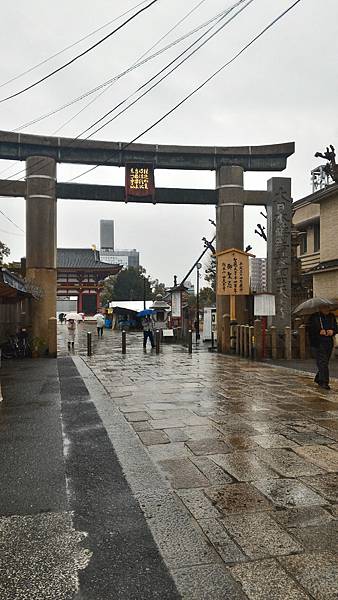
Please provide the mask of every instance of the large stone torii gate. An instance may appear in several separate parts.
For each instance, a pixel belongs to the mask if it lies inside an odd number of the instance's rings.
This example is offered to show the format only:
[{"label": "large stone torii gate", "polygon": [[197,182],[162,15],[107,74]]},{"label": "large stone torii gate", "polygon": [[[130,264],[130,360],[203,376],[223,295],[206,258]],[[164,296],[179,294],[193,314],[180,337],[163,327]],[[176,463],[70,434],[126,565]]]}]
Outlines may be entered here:
[{"label": "large stone torii gate", "polygon": [[[216,190],[157,188],[154,200],[138,198],[134,201],[174,204],[214,205],[216,209],[216,236],[218,252],[230,248],[244,249],[244,205],[263,205],[267,208],[268,220],[268,281],[269,291],[276,294],[277,315],[274,323],[280,330],[291,322],[291,221],[292,215],[291,180],[287,178],[272,178],[268,182],[266,191],[244,191],[243,180],[244,171],[281,171],[286,168],[287,158],[294,153],[294,143],[257,146],[231,147],[206,147],[135,144],[126,145],[122,143],[42,136],[0,131],[0,159],[26,161],[26,181],[0,180],[0,196],[26,197],[26,268],[27,278],[33,280],[43,291],[43,297],[34,304],[32,320],[32,334],[48,342],[48,319],[56,315],[56,298],[57,198],[125,202],[125,187],[56,182],[56,162],[121,167],[130,164],[152,164],[155,169],[211,170],[216,172]],[[221,316],[229,311],[228,298],[219,295],[217,302],[218,326],[220,339]],[[236,298],[236,312],[238,321],[242,323],[245,318],[243,298]],[[51,339],[49,349],[52,354],[56,352],[56,340]]]}]

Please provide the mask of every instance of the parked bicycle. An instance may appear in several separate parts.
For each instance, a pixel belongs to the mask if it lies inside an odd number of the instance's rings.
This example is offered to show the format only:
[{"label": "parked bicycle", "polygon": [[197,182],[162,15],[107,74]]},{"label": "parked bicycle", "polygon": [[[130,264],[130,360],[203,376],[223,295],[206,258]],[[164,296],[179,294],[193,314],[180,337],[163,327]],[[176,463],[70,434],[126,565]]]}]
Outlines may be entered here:
[{"label": "parked bicycle", "polygon": [[31,348],[29,342],[29,338],[27,330],[21,327],[17,334],[9,336],[8,341],[2,346],[1,351],[1,355],[3,359],[20,358],[26,358],[31,356]]}]

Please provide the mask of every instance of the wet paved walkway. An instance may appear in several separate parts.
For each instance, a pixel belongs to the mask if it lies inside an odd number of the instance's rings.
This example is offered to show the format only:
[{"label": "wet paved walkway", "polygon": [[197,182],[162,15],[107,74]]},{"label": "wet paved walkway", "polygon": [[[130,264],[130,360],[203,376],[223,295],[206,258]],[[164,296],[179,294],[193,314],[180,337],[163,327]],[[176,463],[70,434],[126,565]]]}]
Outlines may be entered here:
[{"label": "wet paved walkway", "polygon": [[[75,362],[97,401],[98,411],[111,439],[124,472],[143,511],[153,535],[183,597],[188,600],[220,599],[281,600],[333,600],[338,598],[338,381],[334,382],[330,392],[321,391],[312,383],[312,377],[293,371],[209,353],[201,350],[190,355],[179,346],[164,346],[159,356],[149,349],[144,353],[140,334],[129,334],[126,357],[121,355],[120,334],[106,332],[102,340],[94,339],[94,355],[89,359],[85,354],[85,336],[88,326],[81,324]],[[63,332],[60,336],[60,353],[66,353]]]}]

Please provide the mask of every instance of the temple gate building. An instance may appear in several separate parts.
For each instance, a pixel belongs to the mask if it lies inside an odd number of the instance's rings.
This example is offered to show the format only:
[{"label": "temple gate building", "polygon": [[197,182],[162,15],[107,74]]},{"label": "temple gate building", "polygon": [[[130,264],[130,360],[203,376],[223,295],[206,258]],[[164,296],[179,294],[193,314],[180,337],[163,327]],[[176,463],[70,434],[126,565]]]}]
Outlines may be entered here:
[{"label": "temple gate building", "polygon": [[122,268],[120,265],[103,263],[99,257],[99,252],[94,249],[72,249],[57,249],[57,308],[58,312],[68,312],[68,303],[71,298],[76,299],[76,306],[75,310],[86,315],[93,315],[97,312],[101,305],[100,297],[103,287],[103,283],[106,278],[112,275],[116,275]]}]

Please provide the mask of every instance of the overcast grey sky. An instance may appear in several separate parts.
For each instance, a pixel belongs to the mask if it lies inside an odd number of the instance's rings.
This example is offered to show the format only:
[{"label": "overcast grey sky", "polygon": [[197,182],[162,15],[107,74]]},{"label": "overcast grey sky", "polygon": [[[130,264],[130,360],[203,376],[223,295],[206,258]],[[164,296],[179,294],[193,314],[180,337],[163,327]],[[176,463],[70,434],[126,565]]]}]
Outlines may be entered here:
[{"label": "overcast grey sky", "polygon": [[[225,71],[170,117],[139,141],[162,144],[213,145],[251,145],[296,141],[296,151],[282,175],[292,177],[294,199],[311,193],[310,171],[318,162],[313,155],[330,143],[338,146],[337,102],[338,0],[303,0],[300,4]],[[141,262],[150,275],[170,284],[174,275],[183,276],[202,249],[201,237],[213,235],[213,228],[207,220],[216,216],[213,207],[158,206],[67,201],[58,201],[58,247],[88,247],[94,243],[99,244],[99,220],[113,218],[115,222],[117,248],[137,248],[141,254]],[[199,1],[195,0],[159,0],[156,4],[113,37],[70,67],[29,92],[1,105],[0,130],[10,130],[68,101],[129,67]],[[137,0],[99,0],[60,0],[56,2],[11,0],[2,7],[1,64],[0,84],[80,38],[137,4]],[[281,12],[292,4],[294,0],[255,0],[234,21],[141,101],[97,135],[99,139],[128,142],[159,117],[234,54]],[[190,41],[185,41],[122,79],[58,133],[63,136],[75,136],[135,89],[187,46]],[[214,173],[200,172],[156,171],[156,185],[163,187],[214,187]],[[88,46],[116,25],[114,24],[56,59],[6,87],[0,88],[0,98],[29,84]],[[163,46],[233,4],[236,0],[205,0],[198,9],[159,46]],[[31,133],[52,134],[86,104],[86,100],[24,130]],[[11,259],[19,259],[25,252],[24,236],[0,214],[0,237],[12,250]],[[123,169],[100,167],[78,181],[122,185],[124,181]],[[265,244],[253,233],[260,209],[246,209],[246,242],[251,244],[257,256],[265,255]],[[1,209],[21,227],[25,228],[25,201],[18,199],[1,199]],[[265,189],[270,173],[247,173],[245,179],[246,189]],[[58,166],[58,180],[65,181],[85,170],[81,165]],[[0,176],[4,178],[24,167],[24,163],[14,163],[13,168]],[[10,161],[0,161],[0,171],[8,166]]]}]

